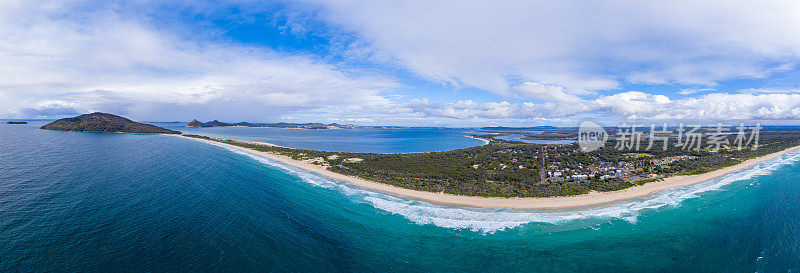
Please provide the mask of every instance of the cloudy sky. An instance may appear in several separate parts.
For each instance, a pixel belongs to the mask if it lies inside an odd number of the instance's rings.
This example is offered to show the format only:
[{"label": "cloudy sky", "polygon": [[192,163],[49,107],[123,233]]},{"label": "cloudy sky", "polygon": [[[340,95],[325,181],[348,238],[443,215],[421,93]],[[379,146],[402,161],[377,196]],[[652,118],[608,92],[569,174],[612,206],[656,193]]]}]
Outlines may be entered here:
[{"label": "cloudy sky", "polygon": [[432,126],[543,125],[573,125],[586,118],[611,123],[638,121],[743,121],[767,124],[800,124],[800,101],[800,1],[693,1],[431,1],[427,0],[389,1],[358,0],[348,1],[66,1],[0,0],[0,118],[57,118],[95,111],[118,113],[141,121],[210,120],[269,122],[337,122],[363,124]]}]

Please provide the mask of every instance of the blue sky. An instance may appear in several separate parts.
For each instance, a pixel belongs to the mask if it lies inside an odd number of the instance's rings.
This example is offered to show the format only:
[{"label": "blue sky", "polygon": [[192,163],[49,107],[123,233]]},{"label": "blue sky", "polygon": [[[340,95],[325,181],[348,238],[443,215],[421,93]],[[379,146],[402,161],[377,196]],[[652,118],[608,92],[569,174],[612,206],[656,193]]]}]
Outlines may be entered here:
[{"label": "blue sky", "polygon": [[112,112],[140,120],[210,120],[274,122],[332,122],[366,124],[432,126],[489,126],[574,125],[587,118],[613,123],[626,122],[706,122],[793,124],[800,116],[800,88],[798,72],[800,57],[800,3],[793,1],[671,1],[667,3],[640,1],[607,1],[592,3],[581,1],[213,1],[8,1],[0,4],[0,118],[56,118],[94,111]]}]

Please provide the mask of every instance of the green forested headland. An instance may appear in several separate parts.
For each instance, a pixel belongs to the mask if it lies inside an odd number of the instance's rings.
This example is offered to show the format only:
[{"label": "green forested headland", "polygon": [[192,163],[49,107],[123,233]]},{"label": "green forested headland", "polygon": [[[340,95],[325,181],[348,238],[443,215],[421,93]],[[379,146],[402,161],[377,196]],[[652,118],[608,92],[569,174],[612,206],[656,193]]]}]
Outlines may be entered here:
[{"label": "green forested headland", "polygon": [[96,112],[94,113],[81,115],[76,117],[60,119],[47,124],[41,127],[41,129],[50,130],[81,132],[100,132],[111,133],[113,132],[143,134],[180,134],[181,132],[171,130],[148,124],[136,122],[123,117],[106,113]]}]

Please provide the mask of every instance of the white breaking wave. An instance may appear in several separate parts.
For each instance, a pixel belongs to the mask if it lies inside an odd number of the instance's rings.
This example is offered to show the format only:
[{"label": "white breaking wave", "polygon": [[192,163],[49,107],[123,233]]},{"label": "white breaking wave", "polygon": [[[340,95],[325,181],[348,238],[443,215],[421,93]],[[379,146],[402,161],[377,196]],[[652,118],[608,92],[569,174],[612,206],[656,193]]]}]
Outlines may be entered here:
[{"label": "white breaking wave", "polygon": [[697,197],[700,193],[719,190],[724,186],[736,181],[745,180],[757,176],[770,174],[780,166],[793,163],[800,160],[800,152],[787,153],[782,156],[730,174],[698,184],[661,191],[649,197],[629,200],[607,205],[570,210],[524,210],[504,208],[472,208],[456,206],[437,205],[414,199],[401,198],[387,194],[358,188],[345,182],[327,178],[277,161],[223,146],[217,145],[239,154],[245,155],[267,165],[276,167],[299,177],[305,182],[321,187],[338,190],[348,196],[368,202],[377,209],[402,216],[409,220],[421,225],[433,225],[444,228],[457,229],[467,229],[478,232],[489,233],[515,228],[530,223],[560,224],[583,219],[613,220],[618,219],[634,223],[638,220],[638,216],[643,212],[667,206],[677,206],[684,200]]}]

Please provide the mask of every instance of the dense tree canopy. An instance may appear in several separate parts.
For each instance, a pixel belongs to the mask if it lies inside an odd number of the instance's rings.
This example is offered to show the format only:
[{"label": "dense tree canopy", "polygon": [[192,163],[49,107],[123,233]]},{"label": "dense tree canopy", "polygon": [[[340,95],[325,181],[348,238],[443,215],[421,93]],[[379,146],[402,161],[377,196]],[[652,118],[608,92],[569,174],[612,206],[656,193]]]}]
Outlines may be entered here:
[{"label": "dense tree canopy", "polygon": [[96,113],[86,114],[71,118],[59,119],[41,127],[41,129],[50,130],[81,132],[117,132],[143,134],[180,134],[181,132],[171,130],[148,124],[141,123],[116,115],[106,113],[94,112]]}]

